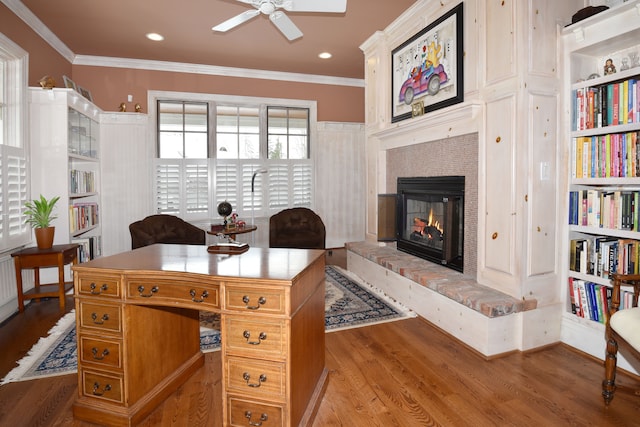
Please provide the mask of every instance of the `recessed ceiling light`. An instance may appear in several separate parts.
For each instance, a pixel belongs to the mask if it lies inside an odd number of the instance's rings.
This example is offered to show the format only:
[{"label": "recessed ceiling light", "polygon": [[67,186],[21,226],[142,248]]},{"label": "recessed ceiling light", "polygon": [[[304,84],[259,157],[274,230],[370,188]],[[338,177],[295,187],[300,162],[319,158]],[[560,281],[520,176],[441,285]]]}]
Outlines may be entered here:
[{"label": "recessed ceiling light", "polygon": [[161,35],[157,33],[149,33],[145,36],[149,39],[155,41],[160,41],[164,40],[164,37]]},{"label": "recessed ceiling light", "polygon": [[328,59],[332,57],[332,54],[328,52],[323,52],[319,54],[318,57],[322,59]]}]

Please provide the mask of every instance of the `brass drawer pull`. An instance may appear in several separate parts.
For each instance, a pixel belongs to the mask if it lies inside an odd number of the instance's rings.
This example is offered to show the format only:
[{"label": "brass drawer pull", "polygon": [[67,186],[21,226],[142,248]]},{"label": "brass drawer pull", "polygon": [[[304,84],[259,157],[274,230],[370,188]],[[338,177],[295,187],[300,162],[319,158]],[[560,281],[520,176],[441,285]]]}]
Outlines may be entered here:
[{"label": "brass drawer pull", "polygon": [[105,323],[105,322],[109,320],[109,314],[107,313],[103,314],[100,321],[98,321],[98,314],[94,312],[91,315],[91,317],[93,321],[94,324],[101,325]]},{"label": "brass drawer pull", "polygon": [[153,286],[149,294],[144,294],[145,287],[142,285],[141,284],[138,288],[139,296],[146,298],[149,298],[153,296],[153,294],[157,293],[159,291],[159,287],[157,286]]},{"label": "brass drawer pull", "polygon": [[101,285],[98,291],[96,291],[97,286],[95,282],[92,282],[90,286],[90,293],[94,295],[99,295],[103,292],[107,291],[108,289],[108,285],[105,283]]},{"label": "brass drawer pull", "polygon": [[262,423],[268,420],[268,415],[265,413],[261,414],[260,419],[258,422],[253,422],[251,421],[252,415],[251,411],[245,411],[245,416],[249,421],[248,425],[253,426],[262,426]]},{"label": "brass drawer pull", "polygon": [[100,384],[97,382],[95,382],[93,386],[93,390],[92,394],[96,396],[102,396],[107,392],[111,390],[111,386],[110,384],[106,384],[103,389],[103,391],[99,391],[100,388]]},{"label": "brass drawer pull", "polygon": [[103,350],[101,355],[99,357],[98,355],[98,351],[99,351],[97,347],[93,347],[91,351],[93,356],[93,359],[96,360],[102,360],[111,353],[109,351],[106,347],[104,350]]},{"label": "brass drawer pull", "polygon": [[196,291],[195,289],[191,289],[190,292],[191,298],[193,302],[199,303],[204,302],[204,301],[209,295],[207,290],[204,290],[202,293],[200,298],[198,299],[196,299]]},{"label": "brass drawer pull", "polygon": [[261,344],[261,342],[267,338],[267,336],[265,332],[260,332],[258,341],[249,341],[251,334],[249,331],[245,330],[243,333],[243,337],[246,339],[248,344],[253,345],[257,345]]},{"label": "brass drawer pull", "polygon": [[257,383],[251,383],[249,382],[251,377],[249,373],[248,372],[244,372],[243,374],[243,378],[246,382],[249,387],[258,388],[262,385],[261,384],[267,380],[267,378],[265,374],[261,374],[259,378],[259,382]]},{"label": "brass drawer pull", "polygon": [[246,295],[242,298],[243,303],[245,303],[247,309],[252,310],[256,310],[260,308],[260,306],[265,304],[266,302],[266,298],[261,296],[258,300],[258,305],[254,306],[249,306],[248,304],[250,301],[250,297]]}]

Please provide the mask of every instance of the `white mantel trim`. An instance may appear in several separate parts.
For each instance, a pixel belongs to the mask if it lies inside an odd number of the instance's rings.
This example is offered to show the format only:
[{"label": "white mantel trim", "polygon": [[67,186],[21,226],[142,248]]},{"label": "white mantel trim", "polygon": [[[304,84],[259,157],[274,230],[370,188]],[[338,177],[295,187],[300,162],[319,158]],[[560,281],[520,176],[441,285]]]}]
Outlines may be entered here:
[{"label": "white mantel trim", "polygon": [[469,101],[435,111],[419,117],[405,120],[383,130],[370,134],[380,141],[380,149],[385,150],[428,142],[478,132],[483,122],[484,103],[480,101]]}]

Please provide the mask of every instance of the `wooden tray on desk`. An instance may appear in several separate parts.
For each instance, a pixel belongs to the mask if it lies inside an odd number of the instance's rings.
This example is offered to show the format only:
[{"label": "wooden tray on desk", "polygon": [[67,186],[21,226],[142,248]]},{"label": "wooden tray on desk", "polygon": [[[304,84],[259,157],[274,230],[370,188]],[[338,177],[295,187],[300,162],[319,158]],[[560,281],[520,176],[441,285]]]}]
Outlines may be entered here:
[{"label": "wooden tray on desk", "polygon": [[218,245],[211,245],[207,248],[207,252],[215,254],[241,254],[245,252],[249,249],[249,244],[235,245],[230,245],[220,244]]}]

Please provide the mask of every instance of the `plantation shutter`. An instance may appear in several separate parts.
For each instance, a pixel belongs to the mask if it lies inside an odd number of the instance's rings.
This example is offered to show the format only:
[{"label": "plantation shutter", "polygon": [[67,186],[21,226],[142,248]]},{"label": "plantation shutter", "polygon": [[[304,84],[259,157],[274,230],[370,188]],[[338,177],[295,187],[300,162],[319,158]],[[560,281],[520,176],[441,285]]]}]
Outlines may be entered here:
[{"label": "plantation shutter", "polygon": [[237,208],[237,197],[238,193],[237,188],[239,164],[228,162],[221,163],[219,160],[216,167],[215,201],[214,211],[217,215],[217,208],[218,204],[224,201],[228,202],[233,206],[234,210]]},{"label": "plantation shutter", "polygon": [[293,181],[292,190],[292,197],[293,195],[292,205],[296,207],[304,207],[311,208],[312,204],[311,198],[312,190],[312,165],[309,163],[294,163],[292,167],[292,177]]},{"label": "plantation shutter", "polygon": [[289,197],[289,181],[288,164],[269,164],[269,185],[268,189],[269,193],[269,209],[272,211],[279,211],[288,207]]},{"label": "plantation shutter", "polygon": [[185,177],[184,180],[185,190],[186,210],[187,214],[204,213],[208,212],[209,202],[208,188],[209,182],[208,163],[206,159],[192,160],[184,160],[185,165],[184,170]]},{"label": "plantation shutter", "polygon": [[30,229],[24,222],[23,208],[28,196],[26,156],[23,148],[0,145],[1,154],[0,159],[0,189],[0,210],[3,214],[0,223],[0,250],[6,250],[28,243],[31,237]]},{"label": "plantation shutter", "polygon": [[169,161],[157,159],[155,179],[156,189],[156,212],[160,214],[173,214],[175,215],[180,213],[180,164],[176,161]]}]

